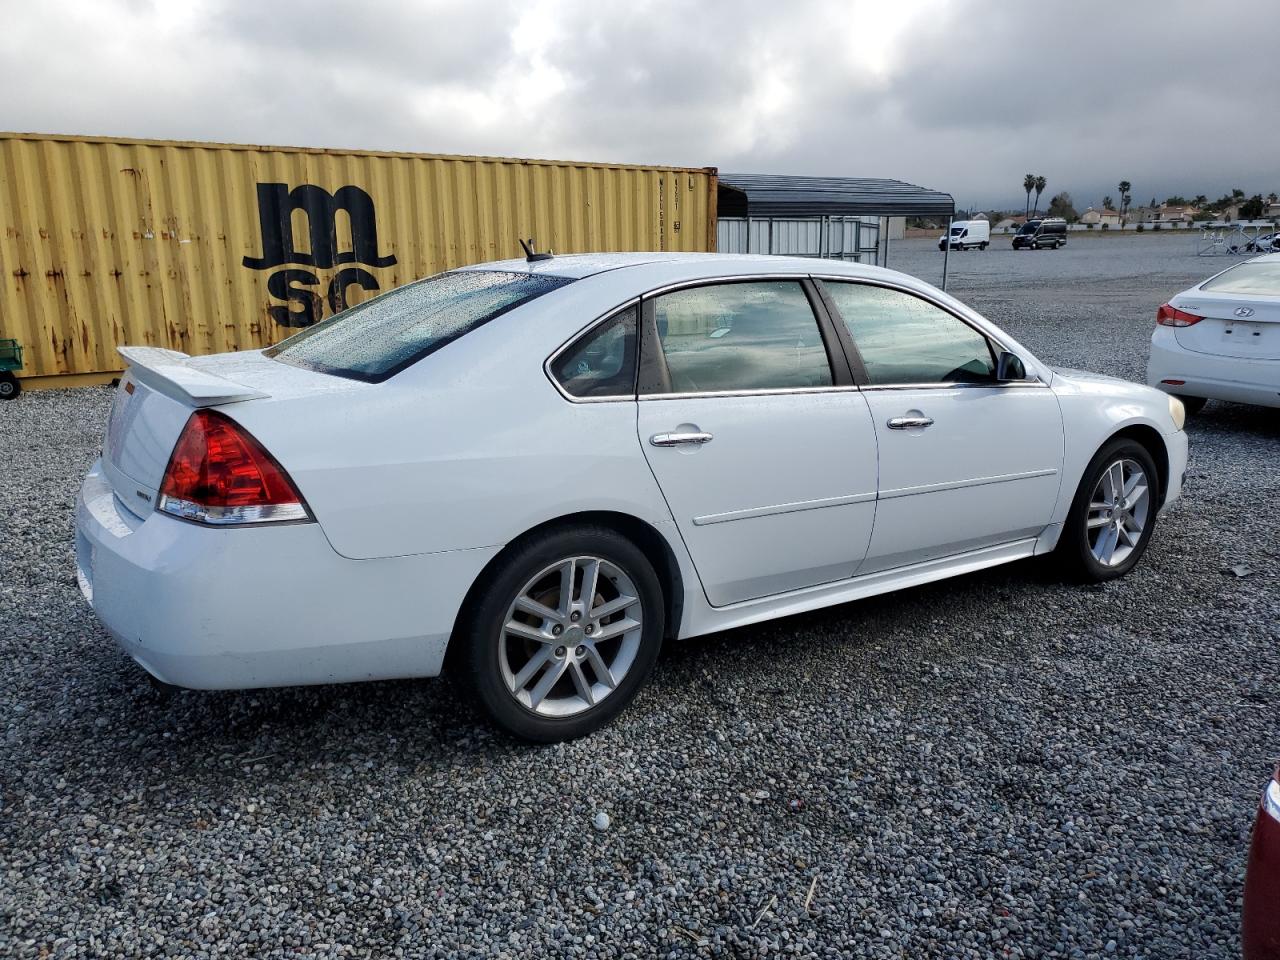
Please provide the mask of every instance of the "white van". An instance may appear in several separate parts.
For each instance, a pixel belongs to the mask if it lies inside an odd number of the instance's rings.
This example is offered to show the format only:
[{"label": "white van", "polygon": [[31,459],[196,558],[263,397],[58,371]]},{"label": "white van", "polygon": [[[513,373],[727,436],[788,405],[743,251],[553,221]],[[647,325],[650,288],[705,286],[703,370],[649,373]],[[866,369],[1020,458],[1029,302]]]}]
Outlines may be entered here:
[{"label": "white van", "polygon": [[[990,234],[990,222],[984,219],[965,221],[955,221],[951,224],[950,237],[950,242],[952,250],[962,250],[975,247],[981,250],[985,250],[989,244]],[[946,250],[948,235],[944,234],[939,240],[938,246],[940,250]]]}]

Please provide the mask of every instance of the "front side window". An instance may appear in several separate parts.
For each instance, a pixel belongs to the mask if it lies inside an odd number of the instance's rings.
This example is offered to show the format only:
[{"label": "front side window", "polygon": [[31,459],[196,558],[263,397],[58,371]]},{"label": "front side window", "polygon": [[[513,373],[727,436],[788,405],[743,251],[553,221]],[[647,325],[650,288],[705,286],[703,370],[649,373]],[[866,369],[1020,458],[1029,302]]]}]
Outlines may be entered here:
[{"label": "front side window", "polygon": [[826,281],[826,286],[849,331],[862,359],[871,385],[923,384],[953,382],[988,382],[994,380],[995,367],[989,343],[983,335],[953,315],[921,298],[901,291],[865,284]]},{"label": "front side window", "polygon": [[665,365],[665,383],[649,392],[695,393],[828,387],[834,383],[826,349],[813,311],[800,282],[783,280],[725,283],[682,290],[659,296],[654,303],[654,314]]},{"label": "front side window", "polygon": [[572,396],[584,398],[601,397],[634,397],[636,369],[637,308],[633,306],[623,310],[582,336],[556,357],[550,365],[552,376]]},{"label": "front side window", "polygon": [[385,380],[428,354],[506,312],[572,282],[566,278],[496,271],[460,271],[441,274],[400,287],[335,315],[287,339],[266,351],[266,355],[287,363],[324,373],[372,382]]}]

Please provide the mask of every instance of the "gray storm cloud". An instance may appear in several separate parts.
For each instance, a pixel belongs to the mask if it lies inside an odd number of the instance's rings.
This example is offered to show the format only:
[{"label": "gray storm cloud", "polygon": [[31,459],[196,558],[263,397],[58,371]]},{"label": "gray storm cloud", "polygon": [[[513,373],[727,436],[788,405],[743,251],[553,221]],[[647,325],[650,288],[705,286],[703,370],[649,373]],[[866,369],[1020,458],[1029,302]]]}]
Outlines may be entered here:
[{"label": "gray storm cloud", "polygon": [[617,5],[579,0],[407,4],[381,1],[342,6],[311,2],[213,2],[191,6],[124,1],[1,3],[0,80],[10,92],[0,126],[15,130],[706,165],[735,170],[898,177],[949,191],[964,205],[1019,207],[1024,172],[1045,174],[1051,193],[1069,189],[1082,209],[1128,178],[1138,202],[1173,194],[1280,191],[1280,123],[1275,122],[1265,49],[1249,53],[1250,38],[1280,35],[1280,5],[1269,2],[1044,2],[1014,5],[985,0],[886,5],[808,0],[731,3],[637,2]]}]

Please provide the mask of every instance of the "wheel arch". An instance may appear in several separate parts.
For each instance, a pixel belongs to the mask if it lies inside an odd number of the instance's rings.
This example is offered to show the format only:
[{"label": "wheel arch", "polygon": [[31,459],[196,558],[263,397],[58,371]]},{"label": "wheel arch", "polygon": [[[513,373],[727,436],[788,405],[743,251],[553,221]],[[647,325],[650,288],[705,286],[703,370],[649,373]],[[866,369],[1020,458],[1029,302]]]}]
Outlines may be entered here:
[{"label": "wheel arch", "polygon": [[612,530],[627,538],[641,550],[652,565],[663,590],[664,622],[664,640],[678,636],[684,609],[685,585],[679,562],[672,547],[662,533],[649,523],[635,516],[617,511],[595,510],[563,515],[540,523],[512,539],[485,565],[468,590],[456,615],[446,653],[446,667],[454,663],[462,645],[453,643],[465,618],[474,605],[475,596],[507,559],[513,551],[530,538],[550,531],[578,526],[597,526]]},{"label": "wheel arch", "polygon": [[1131,439],[1148,451],[1157,469],[1157,485],[1158,495],[1155,501],[1158,509],[1163,503],[1168,486],[1170,467],[1168,449],[1161,433],[1152,426],[1142,423],[1135,423],[1126,426],[1110,435],[1104,444],[1120,439]]}]

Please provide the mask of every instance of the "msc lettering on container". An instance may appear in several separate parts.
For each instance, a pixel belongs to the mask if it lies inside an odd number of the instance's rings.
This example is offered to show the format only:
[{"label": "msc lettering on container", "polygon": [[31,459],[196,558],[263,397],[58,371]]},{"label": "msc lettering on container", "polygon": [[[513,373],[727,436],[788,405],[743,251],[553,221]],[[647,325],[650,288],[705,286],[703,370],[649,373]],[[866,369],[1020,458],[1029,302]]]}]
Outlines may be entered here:
[{"label": "msc lettering on container", "polygon": [[[394,255],[380,254],[373,200],[367,192],[353,185],[343,186],[333,193],[310,183],[290,189],[286,183],[258,183],[256,187],[263,254],[258,257],[244,256],[242,264],[252,270],[274,270],[267,280],[268,293],[281,303],[270,306],[267,311],[276,324],[286,327],[307,327],[323,318],[325,302],[333,314],[347,308],[347,289],[354,285],[369,291],[381,289],[377,279],[364,267],[385,268],[398,262]],[[292,213],[301,210],[307,215],[309,245],[302,250],[296,249]],[[339,249],[337,213],[345,210],[350,224],[351,249]],[[310,288],[322,285],[315,271],[338,267],[324,294]]]}]

